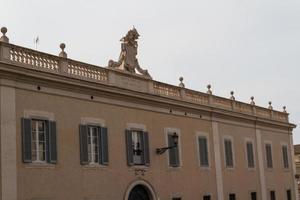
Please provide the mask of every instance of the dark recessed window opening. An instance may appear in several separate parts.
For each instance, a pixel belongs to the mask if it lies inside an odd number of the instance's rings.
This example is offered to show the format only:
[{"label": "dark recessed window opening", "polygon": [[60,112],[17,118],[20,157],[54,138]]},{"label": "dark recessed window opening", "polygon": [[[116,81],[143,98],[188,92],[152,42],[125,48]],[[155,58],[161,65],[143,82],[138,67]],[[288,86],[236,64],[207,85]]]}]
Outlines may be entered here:
[{"label": "dark recessed window opening", "polygon": [[229,196],[229,200],[236,200],[236,195],[234,193],[230,193]]},{"label": "dark recessed window opening", "polygon": [[256,192],[251,192],[251,200],[257,200],[257,196]]}]

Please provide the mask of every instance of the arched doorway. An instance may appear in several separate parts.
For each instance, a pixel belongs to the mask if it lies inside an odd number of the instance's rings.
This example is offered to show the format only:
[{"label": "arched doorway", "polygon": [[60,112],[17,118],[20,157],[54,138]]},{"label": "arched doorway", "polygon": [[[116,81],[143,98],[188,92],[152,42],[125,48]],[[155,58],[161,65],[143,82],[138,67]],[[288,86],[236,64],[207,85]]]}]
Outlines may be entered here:
[{"label": "arched doorway", "polygon": [[130,191],[128,200],[151,200],[149,196],[149,193],[146,188],[142,185],[138,185],[136,186]]},{"label": "arched doorway", "polygon": [[133,181],[128,187],[124,196],[124,200],[155,200],[159,199],[155,193],[155,192],[151,184],[144,180],[140,180]]}]

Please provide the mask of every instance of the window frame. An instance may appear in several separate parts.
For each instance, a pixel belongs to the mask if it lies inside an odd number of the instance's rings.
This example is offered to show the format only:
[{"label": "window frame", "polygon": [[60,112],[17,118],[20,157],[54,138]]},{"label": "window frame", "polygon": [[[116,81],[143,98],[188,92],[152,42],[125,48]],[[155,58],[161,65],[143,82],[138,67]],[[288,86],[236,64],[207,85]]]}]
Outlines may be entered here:
[{"label": "window frame", "polygon": [[[273,152],[273,145],[271,141],[265,141],[264,144],[264,155],[265,159],[264,160],[265,164],[265,168],[268,170],[272,170],[274,169],[274,165]],[[270,167],[268,166],[268,162],[267,147],[269,145],[271,149],[271,158],[272,166]]]},{"label": "window frame", "polygon": [[[256,153],[255,148],[256,150],[254,139],[250,138],[245,138],[245,152],[246,164],[246,168],[249,170],[255,170],[256,168]],[[254,165],[253,167],[249,167],[248,153],[248,149],[247,147],[248,143],[251,143],[252,145],[253,161],[253,165]]]},{"label": "window frame", "polygon": [[[196,133],[196,148],[197,152],[198,166],[203,169],[210,169],[211,165],[210,147],[210,143],[209,134],[205,132],[199,132],[201,131],[197,132]],[[202,165],[201,163],[200,146],[199,139],[201,138],[205,138],[207,143],[207,151],[208,165]]]},{"label": "window frame", "polygon": [[[133,138],[133,132],[136,132],[137,135],[140,135],[139,139],[140,138],[143,136],[140,136],[146,131],[144,131],[140,129],[132,128],[128,130],[132,131],[131,132],[132,142],[131,140],[132,146],[134,141]],[[133,166],[145,166],[145,164],[142,159],[142,158],[144,156],[140,155],[139,156],[141,160],[140,163],[135,162],[134,151],[133,153]],[[146,150],[141,148],[143,147],[140,147],[143,153]],[[143,145],[143,146],[145,145],[141,144],[139,145]],[[142,142],[141,140],[140,143]],[[133,149],[134,150],[134,146]]]},{"label": "window frame", "polygon": [[[90,153],[91,155],[91,160],[90,162],[89,160],[87,165],[100,165],[99,161],[100,161],[101,158],[100,157],[101,155],[99,154],[99,150],[101,147],[99,146],[100,138],[99,134],[101,127],[101,126],[93,124],[86,124],[87,126],[88,131],[87,132],[87,138],[91,137],[90,138],[91,145],[91,154],[89,151],[89,147],[88,150],[88,161],[90,158]],[[98,148],[98,152],[96,152],[96,156],[97,154],[98,156],[97,161],[96,163],[94,159],[95,153],[95,152],[92,151],[93,149],[93,145],[94,147],[93,141],[94,137],[92,133],[91,136],[89,136],[90,132],[89,132],[92,127],[92,129],[95,128],[96,130],[97,143]],[[89,144],[89,140],[87,144],[88,146]]]},{"label": "window frame", "polygon": [[[41,132],[35,132],[35,138],[36,136],[35,145],[36,158],[37,159],[33,160],[33,147],[31,150],[31,159],[32,163],[39,163],[46,164],[47,162],[47,145],[48,147],[46,140],[47,124],[46,124],[49,120],[39,118],[35,117],[34,118],[30,118],[31,123],[31,127],[33,127],[33,123],[34,121],[38,122],[42,122],[44,127],[43,136],[44,134],[44,147],[43,151],[45,155],[44,156],[44,160],[40,160],[40,156],[39,158],[40,153],[40,149],[39,144],[40,142],[39,137],[39,133]],[[33,142],[33,136],[32,138],[33,133],[33,129],[31,129],[31,146]],[[38,123],[37,123],[35,128],[38,128]]]},{"label": "window frame", "polygon": [[[133,161],[132,165],[129,166],[132,167],[137,167],[148,168],[150,165],[151,160],[150,155],[150,135],[148,131],[147,132],[147,128],[144,124],[138,123],[127,123],[126,126],[126,130],[131,132],[131,135],[133,130],[134,131],[136,131],[140,133],[141,134],[147,133],[148,135],[148,145],[149,159],[149,163],[145,160],[140,163],[141,164],[135,163],[134,162],[134,157],[132,157]],[[145,148],[145,144],[143,144],[141,145]],[[126,159],[128,160],[127,156],[128,156],[126,152]],[[142,149],[144,154],[145,149],[143,149]],[[126,144],[124,145],[127,145],[127,142],[125,142]],[[133,153],[132,156],[134,156]],[[132,135],[130,136],[132,137]],[[132,141],[131,142],[132,144]],[[145,155],[144,156],[145,158]]]},{"label": "window frame", "polygon": [[164,129],[165,135],[165,144],[167,148],[169,144],[168,139],[168,135],[173,135],[175,131],[178,136],[178,147],[177,145],[179,156],[179,165],[175,167],[171,166],[170,164],[170,160],[169,149],[167,152],[167,165],[169,169],[181,169],[183,165],[182,159],[181,142],[181,130],[178,128],[167,127]]},{"label": "window frame", "polygon": [[[234,170],[235,168],[236,163],[235,160],[235,154],[234,141],[233,137],[229,135],[225,135],[224,137],[223,135],[223,151],[224,161],[224,165],[225,169]],[[231,141],[232,158],[232,162],[233,166],[227,166],[227,160],[226,153],[225,144],[225,140],[227,140]]]},{"label": "window frame", "polygon": [[[98,131],[97,135],[98,137],[98,162],[89,162],[85,164],[80,164],[84,169],[95,168],[106,168],[110,165],[101,163],[101,158],[102,160],[100,153],[100,148],[102,148],[103,147],[99,146],[100,138],[101,140],[99,133],[100,133],[102,128],[107,128],[105,120],[101,119],[102,118],[88,117],[81,117],[80,123],[79,126],[83,126],[81,125],[87,126],[87,137],[88,139],[89,127],[96,127]],[[89,153],[87,150],[88,156],[88,161],[89,159]],[[88,142],[87,144],[86,143],[88,149]],[[110,145],[108,144],[107,144],[108,146]],[[78,139],[80,140],[80,138]],[[82,141],[78,141],[80,142]],[[109,149],[108,150],[109,152]]]},{"label": "window frame", "polygon": [[[283,143],[282,141],[281,146],[281,151],[282,157],[281,155],[282,159],[282,166],[284,170],[290,170],[291,166],[290,161],[291,160],[289,154],[289,145],[287,143]],[[287,167],[286,168],[285,163],[286,165],[283,153],[283,150],[284,146],[286,149],[287,163]]]},{"label": "window frame", "polygon": [[[32,120],[44,121],[45,125],[45,156],[45,161],[42,161],[32,160],[32,154],[31,156],[31,160],[24,160],[24,158],[22,158],[22,162],[25,166],[27,168],[56,168],[54,167],[58,164],[59,150],[59,143],[57,125],[54,113],[46,112],[48,111],[36,110],[29,110],[25,109],[23,113],[22,120],[30,120],[31,126],[30,134],[31,140],[31,144],[32,142]],[[51,152],[50,147],[54,147],[53,146],[47,143],[47,132],[48,132],[50,138],[50,133],[48,129],[50,129],[49,125],[54,123],[55,127],[55,132],[54,130],[55,136],[55,153],[54,160],[52,160],[53,158]],[[23,145],[23,133],[22,134],[22,147],[21,149],[22,153],[22,157],[24,152]],[[22,123],[21,128],[23,128],[23,124]],[[31,155],[32,153],[32,148],[31,146]],[[24,131],[22,129],[21,132],[23,132]],[[48,138],[49,141],[51,139],[49,138]]]}]

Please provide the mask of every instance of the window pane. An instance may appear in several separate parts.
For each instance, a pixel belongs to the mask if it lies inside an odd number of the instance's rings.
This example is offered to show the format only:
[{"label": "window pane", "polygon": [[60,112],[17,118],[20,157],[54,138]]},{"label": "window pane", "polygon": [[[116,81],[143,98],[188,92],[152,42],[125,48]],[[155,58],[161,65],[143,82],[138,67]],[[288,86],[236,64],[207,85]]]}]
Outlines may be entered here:
[{"label": "window pane", "polygon": [[287,190],[287,200],[292,200],[291,191],[292,190]]},{"label": "window pane", "polygon": [[275,191],[270,191],[270,199],[272,200],[276,200]]},{"label": "window pane", "polygon": [[251,200],[257,200],[257,197],[256,192],[251,192]]},{"label": "window pane", "polygon": [[211,196],[209,195],[205,195],[204,197],[203,195],[203,200],[211,200]]},{"label": "window pane", "polygon": [[45,161],[45,151],[39,151],[39,160],[41,161]]},{"label": "window pane", "polygon": [[37,159],[37,155],[36,151],[32,151],[32,161],[36,161]]},{"label": "window pane", "polygon": [[44,130],[44,122],[42,121],[38,121],[38,130],[39,132],[43,132]]},{"label": "window pane", "polygon": [[229,194],[229,200],[235,200],[236,198],[235,194],[234,193],[230,193],[232,194]]}]

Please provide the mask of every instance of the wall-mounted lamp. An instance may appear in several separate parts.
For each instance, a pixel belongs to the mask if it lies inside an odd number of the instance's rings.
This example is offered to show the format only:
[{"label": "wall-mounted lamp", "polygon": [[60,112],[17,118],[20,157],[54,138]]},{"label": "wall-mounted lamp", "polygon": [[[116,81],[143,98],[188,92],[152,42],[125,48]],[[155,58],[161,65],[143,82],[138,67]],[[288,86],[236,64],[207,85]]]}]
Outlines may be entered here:
[{"label": "wall-mounted lamp", "polygon": [[168,150],[170,149],[177,148],[178,144],[178,136],[176,132],[174,132],[172,136],[173,141],[174,143],[173,145],[168,147],[158,148],[156,149],[156,153],[160,155],[164,153]]}]

